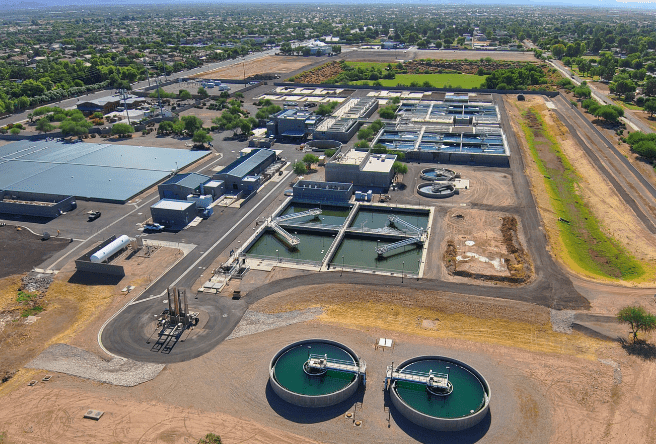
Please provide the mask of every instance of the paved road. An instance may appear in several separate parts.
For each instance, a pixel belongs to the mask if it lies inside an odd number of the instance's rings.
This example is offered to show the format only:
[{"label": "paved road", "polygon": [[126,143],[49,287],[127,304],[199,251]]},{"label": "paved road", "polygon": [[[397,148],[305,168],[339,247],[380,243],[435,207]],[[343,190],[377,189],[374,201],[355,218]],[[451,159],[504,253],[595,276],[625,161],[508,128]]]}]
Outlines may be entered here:
[{"label": "paved road", "polygon": [[[656,216],[650,210],[656,203],[654,199],[656,191],[632,165],[615,148],[595,127],[586,119],[574,111],[569,103],[560,96],[553,102],[558,104],[558,108],[553,111],[565,125],[591,161],[597,168],[609,181],[621,197],[643,223],[650,232],[656,234]],[[586,135],[585,141],[579,132]]]},{"label": "paved road", "polygon": [[212,263],[219,254],[229,248],[238,236],[250,226],[264,209],[280,196],[288,181],[286,176],[272,187],[263,190],[244,207],[230,214],[224,214],[221,221],[224,229],[215,231],[204,245],[212,245],[203,253],[198,247],[153,284],[132,303],[106,325],[101,332],[101,344],[109,352],[116,355],[149,362],[179,362],[197,357],[210,351],[226,338],[238,323],[247,307],[245,301],[234,301],[214,295],[199,294],[196,298],[192,296],[189,302],[190,310],[202,310],[209,314],[209,322],[202,328],[202,332],[178,344],[168,352],[157,349],[153,350],[147,340],[154,331],[147,331],[148,327],[156,315],[160,314],[165,307],[162,301],[166,299],[165,292],[168,287],[173,285],[189,289],[198,278]]},{"label": "paved road", "polygon": [[[620,119],[634,128],[635,129],[647,133],[653,133],[652,129],[638,118],[634,116],[630,110],[625,109],[625,116]],[[579,85],[585,80],[574,74],[558,60],[552,60],[547,63],[549,63],[567,78],[577,85]],[[614,101],[600,91],[592,84],[588,83],[588,86],[591,90],[593,98],[602,104],[606,104],[615,105]]]},{"label": "paved road", "polygon": [[[173,347],[153,347],[154,341],[148,342],[149,335],[154,331],[148,331],[148,327],[165,306],[164,290],[172,284],[189,288],[203,270],[222,251],[229,247],[237,235],[252,223],[258,214],[271,200],[269,195],[260,197],[242,209],[226,217],[225,226],[232,227],[229,232],[217,239],[212,247],[203,254],[195,250],[154,284],[133,303],[109,322],[101,333],[102,344],[110,353],[141,361],[168,363],[188,360],[205,354],[222,342],[234,329],[249,305],[264,297],[288,289],[317,284],[345,284],[390,287],[401,286],[424,290],[439,290],[462,294],[509,299],[533,303],[559,309],[589,309],[589,302],[577,292],[568,276],[561,270],[548,253],[546,236],[542,230],[539,215],[526,177],[518,143],[513,132],[501,98],[496,96],[511,152],[511,166],[514,187],[521,205],[514,208],[521,218],[528,249],[531,253],[537,276],[532,283],[524,286],[486,286],[448,282],[436,279],[405,279],[402,285],[400,277],[386,276],[376,276],[374,280],[370,274],[326,272],[305,274],[291,278],[277,280],[252,290],[238,302],[222,297],[199,295],[197,299],[191,299],[189,306],[196,310],[202,310],[210,315],[210,320],[200,333],[187,338],[185,333]],[[282,189],[283,181],[269,192],[275,197]]]},{"label": "paved road", "polygon": [[[250,54],[245,57],[223,61],[206,65],[190,70],[174,73],[169,76],[165,76],[157,77],[162,81],[167,81],[185,77],[223,67],[259,59],[276,53],[279,49],[272,49],[267,51]],[[75,106],[78,101],[84,101],[96,99],[109,95],[113,93],[113,89],[107,89],[75,98],[66,99],[60,102],[49,104],[49,106],[58,106],[62,108],[67,108]],[[4,126],[9,123],[15,123],[27,120],[29,114],[33,110],[27,110],[23,112],[13,114],[0,120],[0,126]],[[149,84],[154,85],[157,78],[153,78],[149,80],[134,83],[131,85],[133,90],[141,89],[149,86]]]}]

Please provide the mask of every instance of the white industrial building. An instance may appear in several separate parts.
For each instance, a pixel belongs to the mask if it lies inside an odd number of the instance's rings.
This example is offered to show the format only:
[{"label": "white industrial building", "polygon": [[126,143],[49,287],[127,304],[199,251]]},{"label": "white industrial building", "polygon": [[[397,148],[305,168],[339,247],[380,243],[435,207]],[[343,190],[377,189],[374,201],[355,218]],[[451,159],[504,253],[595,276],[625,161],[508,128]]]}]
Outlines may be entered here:
[{"label": "white industrial building", "polygon": [[387,190],[392,182],[394,176],[393,165],[397,158],[397,155],[385,154],[376,154],[372,153],[367,150],[351,149],[343,152],[341,150],[332,157],[325,167],[325,180],[328,182],[345,182],[352,183],[355,187],[372,188]]}]

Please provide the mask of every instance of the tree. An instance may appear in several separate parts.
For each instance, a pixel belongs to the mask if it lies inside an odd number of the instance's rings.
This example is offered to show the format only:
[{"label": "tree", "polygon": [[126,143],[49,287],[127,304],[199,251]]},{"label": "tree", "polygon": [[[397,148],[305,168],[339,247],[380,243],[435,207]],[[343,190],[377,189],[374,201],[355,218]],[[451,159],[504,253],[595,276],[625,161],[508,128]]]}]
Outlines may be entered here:
[{"label": "tree", "polygon": [[645,95],[651,97],[656,96],[656,79],[652,77],[647,80],[646,80],[644,85],[643,87],[643,91]]},{"label": "tree", "polygon": [[640,330],[646,333],[656,329],[656,316],[648,313],[646,311],[643,307],[627,306],[619,311],[617,315],[617,320],[620,322],[629,324],[633,337],[634,342],[637,338],[637,335]]},{"label": "tree", "polygon": [[76,121],[67,119],[62,121],[59,127],[64,137],[73,136],[77,136],[85,134],[88,134],[88,130],[93,124],[87,121]]},{"label": "tree", "polygon": [[652,160],[656,158],[656,142],[649,140],[643,140],[631,146],[631,149],[639,155]]},{"label": "tree", "polygon": [[158,129],[158,133],[174,132],[174,123],[170,121],[162,121],[159,126]]},{"label": "tree", "polygon": [[303,157],[302,162],[308,165],[311,165],[319,162],[319,158],[316,156],[310,153],[308,153]]},{"label": "tree", "polygon": [[205,99],[210,96],[209,95],[205,88],[201,86],[201,87],[198,88],[197,93],[197,94],[201,96],[202,99]]},{"label": "tree", "polygon": [[649,113],[652,118],[656,112],[656,100],[654,99],[648,99],[644,104],[644,110],[648,112]]},{"label": "tree", "polygon": [[184,123],[184,128],[188,133],[193,135],[198,130],[202,129],[203,121],[199,118],[195,116],[185,116],[180,119]]},{"label": "tree", "polygon": [[128,124],[122,123],[117,123],[112,127],[111,134],[114,135],[125,136],[125,135],[134,133],[134,127]]},{"label": "tree", "polygon": [[600,117],[608,122],[613,123],[617,122],[619,120],[619,116],[617,112],[613,109],[607,106],[602,106],[593,114],[597,117]]},{"label": "tree", "polygon": [[296,162],[293,167],[293,170],[296,175],[302,175],[307,173],[307,168],[305,163],[301,162]]},{"label": "tree", "polygon": [[565,45],[561,44],[555,44],[557,45],[553,45],[551,49],[552,55],[558,59],[562,58],[566,51]]},{"label": "tree", "polygon": [[41,132],[46,133],[53,130],[55,128],[50,122],[48,118],[44,117],[37,121],[36,127],[37,131]]},{"label": "tree", "polygon": [[590,98],[591,96],[591,92],[590,88],[583,86],[578,86],[580,87],[575,87],[573,90],[575,97],[580,98]]},{"label": "tree", "polygon": [[251,133],[252,129],[252,125],[250,121],[246,119],[240,119],[239,122],[239,128],[244,135],[248,135]]},{"label": "tree", "polygon": [[203,144],[211,142],[213,139],[208,133],[203,130],[197,130],[193,135],[192,140],[194,143],[199,144]]},{"label": "tree", "polygon": [[408,168],[407,164],[397,161],[396,160],[393,164],[392,169],[393,170],[395,174],[407,174],[408,170]]},{"label": "tree", "polygon": [[178,98],[182,100],[187,100],[192,99],[192,96],[190,92],[186,90],[182,89],[183,90],[180,90],[178,94]]}]

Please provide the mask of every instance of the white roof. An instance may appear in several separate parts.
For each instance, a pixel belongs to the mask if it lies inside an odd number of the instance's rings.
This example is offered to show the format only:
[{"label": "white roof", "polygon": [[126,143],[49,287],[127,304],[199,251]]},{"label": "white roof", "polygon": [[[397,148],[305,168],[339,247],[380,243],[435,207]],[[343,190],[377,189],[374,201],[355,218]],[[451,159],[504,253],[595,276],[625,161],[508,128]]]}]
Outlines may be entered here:
[{"label": "white roof", "polygon": [[366,164],[363,166],[362,171],[379,172],[385,172],[387,173],[391,171],[393,164],[396,159],[397,155],[381,154],[372,154],[369,158]]},{"label": "white roof", "polygon": [[187,209],[191,206],[197,205],[191,201],[185,201],[170,199],[163,199],[158,202],[152,206],[152,208],[174,210],[178,210],[178,211]]},{"label": "white roof", "polygon": [[346,153],[340,158],[335,162],[342,164],[360,165],[366,157],[367,153],[366,151],[359,151],[352,149]]}]

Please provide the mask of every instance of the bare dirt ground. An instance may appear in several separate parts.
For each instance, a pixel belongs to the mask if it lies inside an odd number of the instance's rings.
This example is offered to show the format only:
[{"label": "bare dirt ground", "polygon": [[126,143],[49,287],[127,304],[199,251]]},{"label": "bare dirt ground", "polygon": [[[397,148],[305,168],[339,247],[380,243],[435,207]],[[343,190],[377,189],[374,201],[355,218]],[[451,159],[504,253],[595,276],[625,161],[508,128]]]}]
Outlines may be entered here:
[{"label": "bare dirt ground", "polygon": [[50,233],[52,237],[47,240],[42,240],[42,236],[31,233],[29,230],[17,226],[8,225],[0,227],[0,251],[2,251],[2,255],[0,255],[0,278],[2,278],[26,272],[37,266],[68,246],[70,239],[58,238],[54,237],[58,233]]},{"label": "bare dirt ground", "polygon": [[[100,327],[110,315],[158,277],[161,271],[180,258],[182,254],[178,249],[159,248],[148,258],[136,255],[117,262],[125,267],[126,276],[122,278],[93,276],[74,272],[74,262],[70,263],[59,272],[43,298],[44,311],[38,314],[37,322],[27,325],[20,316],[19,305],[16,301],[17,292],[20,285],[20,277],[14,276],[0,280],[0,312],[11,314],[11,318],[0,331],[0,375],[10,376],[50,345],[61,342],[68,343],[98,354],[104,355],[97,342],[97,334]],[[135,286],[132,294],[120,292],[126,286]]]},{"label": "bare dirt ground", "polygon": [[[509,442],[548,443],[650,442],[654,423],[656,385],[644,383],[653,377],[656,362],[629,355],[619,344],[586,337],[576,332],[568,335],[551,331],[548,309],[529,304],[435,292],[414,292],[400,288],[378,291],[344,286],[298,288],[263,299],[251,308],[271,313],[320,304],[325,312],[319,319],[227,341],[208,354],[189,362],[170,365],[154,380],[132,388],[116,387],[56,374],[52,381],[27,388],[28,379],[42,379],[44,372],[26,371],[0,388],[0,428],[9,443],[97,442],[102,443],[173,443],[194,442],[208,432],[218,433],[226,443],[344,443],[468,442],[489,443]],[[392,409],[390,417],[384,410],[384,396],[380,389],[386,365],[422,354],[442,354],[465,360],[484,375],[492,387],[491,418],[479,428],[456,436],[425,431],[409,424]],[[319,411],[296,409],[280,401],[267,385],[269,357],[285,344],[309,337],[327,337],[350,345],[368,364],[368,387],[347,404]],[[357,399],[356,418],[363,421],[363,428],[354,428],[344,415]],[[395,346],[393,350],[375,350],[373,344],[379,337],[393,338]],[[81,419],[88,408],[106,411],[98,422]]]},{"label": "bare dirt ground", "polygon": [[489,51],[457,50],[361,50],[351,52],[343,53],[342,58],[351,61],[377,61],[386,62],[392,60],[436,59],[439,60],[462,60],[466,59],[473,60],[490,57],[495,60],[537,62],[532,52]]},{"label": "bare dirt ground", "polygon": [[277,73],[281,74],[293,72],[317,61],[313,58],[286,56],[269,56],[263,58],[247,62],[244,64],[237,64],[202,73],[198,75],[192,76],[192,78],[231,79],[240,79],[258,74]]},{"label": "bare dirt ground", "polygon": [[444,164],[439,166],[449,168],[461,174],[462,179],[470,180],[469,190],[460,190],[459,194],[447,199],[433,199],[419,196],[416,191],[417,185],[426,181],[420,178],[421,170],[436,166],[435,164],[417,163],[410,163],[408,167],[408,173],[403,176],[401,182],[405,185],[405,189],[390,190],[389,194],[392,198],[393,203],[403,203],[417,205],[440,206],[444,205],[448,206],[465,204],[469,203],[487,205],[497,207],[512,206],[517,204],[517,199],[513,187],[512,176],[502,169],[491,170],[486,167],[479,167],[464,165],[452,165]]},{"label": "bare dirt ground", "polygon": [[[531,276],[530,263],[525,267],[508,249],[502,230],[504,218],[513,218],[517,221],[516,216],[500,212],[471,209],[451,209],[444,218],[445,232],[444,238],[440,246],[440,251],[446,251],[451,245],[455,247],[456,261],[452,266],[453,270],[483,276],[508,278],[512,276],[517,277],[519,273],[527,279]],[[525,242],[523,239],[521,223],[517,222],[516,231],[516,236],[512,236],[513,233],[507,230],[514,246],[518,235],[519,242],[516,246],[523,251]],[[448,274],[449,278],[459,280],[455,276]]]},{"label": "bare dirt ground", "polygon": [[[556,257],[575,273],[587,276],[567,256],[565,248],[559,237],[558,218],[553,210],[544,185],[544,180],[528,150],[524,134],[518,123],[522,118],[522,113],[529,107],[536,109],[544,119],[550,131],[555,137],[569,160],[576,168],[581,177],[579,191],[607,233],[619,241],[638,258],[650,264],[656,259],[656,243],[650,233],[645,229],[606,178],[594,167],[581,148],[573,139],[567,130],[554,114],[548,111],[542,97],[537,95],[526,97],[526,102],[518,102],[507,97],[508,109],[511,115],[514,129],[526,160],[527,173],[531,182],[531,187],[549,240],[550,246]],[[549,163],[551,159],[547,156],[544,160]]]}]

